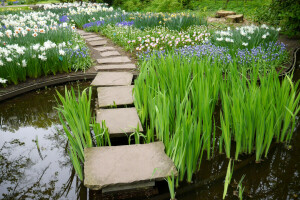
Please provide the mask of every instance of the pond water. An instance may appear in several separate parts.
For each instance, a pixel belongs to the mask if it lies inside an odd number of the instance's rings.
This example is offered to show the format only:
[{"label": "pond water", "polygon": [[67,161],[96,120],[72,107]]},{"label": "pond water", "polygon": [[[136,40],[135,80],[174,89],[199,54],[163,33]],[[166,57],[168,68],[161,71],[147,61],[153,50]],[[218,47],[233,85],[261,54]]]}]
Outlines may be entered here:
[{"label": "pond water", "polygon": [[[60,127],[55,107],[57,105],[55,97],[57,89],[60,93],[64,92],[65,86],[58,86],[31,92],[0,103],[0,199],[89,199],[88,191],[76,177],[68,156],[66,149],[67,145],[66,139],[59,133]],[[238,182],[244,174],[246,175],[243,184],[246,188],[244,194],[244,199],[298,199],[300,196],[300,128],[298,124],[294,133],[290,149],[281,144],[276,145],[271,150],[267,159],[258,164],[253,162],[241,169],[234,172],[232,180]],[[177,197],[178,200],[222,199],[224,178],[219,180],[195,189],[192,191]],[[226,170],[228,161],[225,156],[221,155],[210,161],[203,160],[200,172],[196,175],[195,183]],[[233,181],[229,188],[227,199],[238,199],[235,195],[236,186]],[[72,86],[76,88],[77,84],[81,90],[89,86],[90,82],[79,82],[66,85],[69,89]],[[160,190],[162,193],[168,192],[166,184],[162,184]],[[296,70],[294,80],[299,80],[300,76],[300,70]],[[184,187],[188,187],[188,184],[180,184]],[[238,166],[238,161],[234,163]]]},{"label": "pond water", "polygon": [[[68,157],[68,154],[66,150],[67,142],[63,136],[59,134],[60,127],[56,110],[53,108],[57,105],[55,97],[57,89],[61,93],[65,91],[65,86],[57,86],[31,92],[0,103],[0,185],[0,199],[76,199],[81,196],[86,196],[86,191],[84,187],[78,187],[81,183],[77,180]],[[67,84],[67,89],[72,86],[76,89],[78,85],[81,90],[89,86],[91,82],[75,82],[77,83]]]}]

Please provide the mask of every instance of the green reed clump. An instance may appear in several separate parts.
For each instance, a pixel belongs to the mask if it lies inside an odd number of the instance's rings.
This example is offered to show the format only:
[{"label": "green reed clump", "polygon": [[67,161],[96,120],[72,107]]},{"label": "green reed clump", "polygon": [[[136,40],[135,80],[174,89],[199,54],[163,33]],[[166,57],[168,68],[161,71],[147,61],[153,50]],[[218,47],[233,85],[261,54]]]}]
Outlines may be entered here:
[{"label": "green reed clump", "polygon": [[102,125],[98,124],[92,116],[91,104],[92,90],[90,87],[87,94],[87,89],[83,90],[82,94],[78,89],[78,93],[77,97],[73,88],[71,88],[71,91],[65,89],[65,94],[64,96],[57,91],[58,99],[58,105],[57,109],[59,118],[64,130],[64,134],[67,138],[69,143],[69,152],[70,158],[77,174],[82,181],[83,179],[82,163],[84,163],[84,149],[89,147],[110,145],[110,141],[108,132],[106,126],[102,122]]},{"label": "green reed clump", "polygon": [[215,134],[215,126],[213,114],[218,97],[222,75],[217,63],[211,67],[209,58],[201,61],[194,59],[189,60],[181,57],[173,57],[170,55],[165,58],[153,58],[148,61],[143,63],[140,74],[135,83],[134,95],[135,97],[135,104],[142,122],[146,127],[147,142],[155,140],[154,131],[157,139],[164,142],[167,155],[172,159],[179,171],[179,179],[183,180],[186,175],[187,182],[191,182],[193,174],[199,169],[204,150],[206,150],[207,159],[211,159],[211,150],[214,146]]},{"label": "green reed clump", "polygon": [[[296,123],[296,116],[300,109],[299,106],[300,95],[297,93],[299,81],[295,85],[291,80],[292,76],[286,76],[280,81],[278,73],[274,68],[270,71],[259,72],[257,68],[253,68],[252,73],[249,78],[245,71],[238,73],[236,66],[232,66],[230,71],[227,75],[221,90],[222,111],[221,112],[221,122],[222,136],[220,140],[220,144],[224,143],[226,155],[230,159],[231,139],[235,140],[235,159],[238,159],[239,154],[244,153],[251,153],[255,151],[257,162],[261,159],[262,155],[267,156],[271,144],[274,139],[278,142],[290,142]],[[222,152],[222,145],[220,149]]]}]

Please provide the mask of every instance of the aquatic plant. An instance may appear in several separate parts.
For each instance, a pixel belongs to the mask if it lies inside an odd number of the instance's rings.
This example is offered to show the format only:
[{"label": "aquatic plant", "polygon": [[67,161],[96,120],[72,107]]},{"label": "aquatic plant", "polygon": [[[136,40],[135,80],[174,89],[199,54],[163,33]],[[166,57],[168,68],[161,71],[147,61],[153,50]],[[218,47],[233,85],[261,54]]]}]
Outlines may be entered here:
[{"label": "aquatic plant", "polygon": [[187,181],[191,182],[193,173],[200,169],[201,159],[205,149],[207,158],[210,159],[212,154],[211,148],[214,148],[215,142],[211,143],[215,138],[215,126],[213,114],[218,97],[221,77],[221,72],[218,68],[219,65],[209,66],[210,59],[203,60],[199,63],[195,58],[189,61],[179,57],[174,57],[170,56],[159,59],[155,58],[143,63],[140,75],[136,81],[134,90],[135,102],[141,120],[147,128],[147,141],[153,141],[155,138],[154,131],[156,134],[156,138],[164,142],[167,154],[174,162],[179,172],[179,179],[182,181],[186,174]]},{"label": "aquatic plant", "polygon": [[222,135],[220,145],[224,140],[225,151],[228,158],[230,158],[231,138],[235,141],[236,150],[235,151],[235,159],[238,159],[239,153],[251,153],[255,151],[257,163],[261,159],[262,155],[267,156],[271,144],[274,138],[278,142],[285,142],[289,143],[293,133],[296,123],[296,116],[300,109],[299,106],[300,96],[298,92],[299,81],[295,85],[291,80],[293,76],[286,76],[280,81],[278,73],[274,68],[270,71],[265,70],[263,73],[259,73],[258,69],[254,67],[252,75],[247,74],[245,70],[239,74],[236,67],[231,69],[231,73],[228,73],[223,85],[221,99],[222,103],[221,122]]},{"label": "aquatic plant", "polygon": [[230,158],[228,165],[225,179],[224,188],[223,195],[223,199],[225,199],[227,193],[228,187],[231,181],[232,176],[234,167],[234,163],[233,163],[231,168],[231,160]]},{"label": "aquatic plant", "polygon": [[[77,97],[73,88],[71,88],[71,91],[66,90],[64,96],[57,91],[58,99],[58,105],[57,109],[59,118],[61,123],[63,127],[64,133],[60,133],[66,136],[69,142],[69,152],[70,158],[77,174],[81,181],[83,178],[82,165],[84,162],[84,149],[89,147],[98,146],[110,145],[109,135],[104,123],[101,127],[100,124],[95,123],[97,122],[92,117],[91,102],[92,92],[91,88],[85,89],[81,94],[78,89],[78,95]],[[92,129],[93,131],[94,134],[92,134]],[[88,95],[87,90],[89,90]]]}]

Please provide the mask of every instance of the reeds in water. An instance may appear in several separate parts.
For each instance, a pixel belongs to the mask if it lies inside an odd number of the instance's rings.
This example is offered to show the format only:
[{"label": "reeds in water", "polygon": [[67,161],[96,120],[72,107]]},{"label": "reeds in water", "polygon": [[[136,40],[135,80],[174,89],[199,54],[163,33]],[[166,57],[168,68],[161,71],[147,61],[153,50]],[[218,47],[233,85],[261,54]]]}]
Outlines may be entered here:
[{"label": "reeds in water", "polygon": [[246,72],[238,73],[236,67],[232,67],[231,71],[224,82],[222,89],[221,102],[222,100],[221,123],[222,135],[221,140],[224,140],[225,151],[228,158],[230,157],[231,139],[235,140],[235,159],[238,159],[239,154],[244,153],[251,153],[255,150],[256,157],[256,161],[259,162],[262,156],[267,156],[271,144],[276,138],[276,142],[290,142],[296,123],[296,116],[299,111],[299,103],[300,97],[297,93],[299,82],[295,84],[291,81],[292,76],[286,76],[280,81],[278,73],[274,68],[270,71],[259,72],[256,68],[253,68],[252,73],[248,78]]},{"label": "reeds in water", "polygon": [[64,130],[62,134],[66,136],[68,140],[69,144],[69,154],[73,165],[77,174],[81,180],[83,180],[82,163],[84,163],[84,148],[98,146],[110,145],[109,135],[104,123],[101,125],[96,123],[94,118],[92,116],[91,104],[92,90],[91,88],[83,90],[82,94],[78,89],[78,95],[77,97],[73,88],[72,87],[70,91],[65,88],[65,94],[64,96],[58,92],[57,92],[59,104],[57,108],[59,118]]}]

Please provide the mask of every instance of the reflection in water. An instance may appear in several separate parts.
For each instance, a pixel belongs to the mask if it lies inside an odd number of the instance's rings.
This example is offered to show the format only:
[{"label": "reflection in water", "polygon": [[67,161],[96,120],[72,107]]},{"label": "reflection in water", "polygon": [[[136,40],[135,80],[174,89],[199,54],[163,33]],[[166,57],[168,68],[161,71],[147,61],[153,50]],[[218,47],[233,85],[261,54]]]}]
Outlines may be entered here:
[{"label": "reflection in water", "polygon": [[[77,179],[74,172],[66,151],[67,142],[64,136],[60,135],[58,130],[61,129],[54,106],[56,106],[56,88],[60,93],[64,92],[64,86],[59,86],[31,92],[7,101],[0,103],[0,163],[0,199],[76,199],[80,197],[81,193],[85,194],[82,199],[86,198],[86,192],[84,187],[79,187],[81,183]],[[88,87],[90,83],[86,82],[80,83],[72,83],[74,88],[78,86],[82,89]],[[71,84],[67,84],[70,89]],[[37,149],[37,142],[39,147]]]}]

